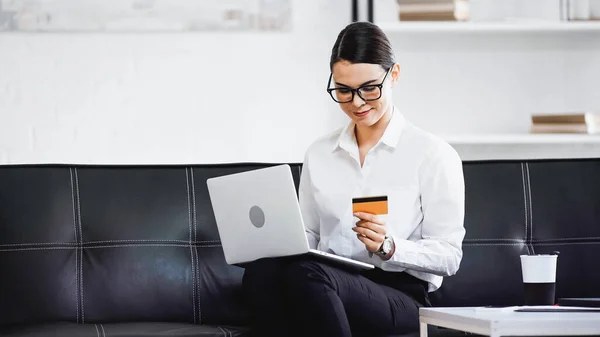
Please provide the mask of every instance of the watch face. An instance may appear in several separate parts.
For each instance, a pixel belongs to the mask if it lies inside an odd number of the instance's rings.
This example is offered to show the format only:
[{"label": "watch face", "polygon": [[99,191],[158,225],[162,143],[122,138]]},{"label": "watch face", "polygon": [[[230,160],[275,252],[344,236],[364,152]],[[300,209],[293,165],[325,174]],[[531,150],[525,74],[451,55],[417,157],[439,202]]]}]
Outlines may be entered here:
[{"label": "watch face", "polygon": [[386,254],[390,252],[392,248],[392,244],[391,240],[384,240],[383,245],[383,250]]}]

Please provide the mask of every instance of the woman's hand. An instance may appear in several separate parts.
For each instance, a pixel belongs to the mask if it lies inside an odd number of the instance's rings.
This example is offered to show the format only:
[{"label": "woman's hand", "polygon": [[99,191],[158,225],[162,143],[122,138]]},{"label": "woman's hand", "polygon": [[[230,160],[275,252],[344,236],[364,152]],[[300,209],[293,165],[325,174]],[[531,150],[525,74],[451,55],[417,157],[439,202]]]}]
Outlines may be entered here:
[{"label": "woman's hand", "polygon": [[360,212],[358,212],[353,215],[360,219],[352,229],[352,230],[356,232],[358,238],[365,246],[368,251],[374,253],[378,251],[382,244],[387,233],[385,220],[375,214]]}]

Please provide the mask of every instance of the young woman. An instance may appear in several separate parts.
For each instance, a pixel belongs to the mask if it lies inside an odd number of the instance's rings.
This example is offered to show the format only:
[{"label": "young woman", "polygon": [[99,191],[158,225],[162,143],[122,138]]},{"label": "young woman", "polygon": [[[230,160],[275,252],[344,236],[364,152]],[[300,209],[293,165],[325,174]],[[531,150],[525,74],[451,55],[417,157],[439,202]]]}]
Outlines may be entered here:
[{"label": "young woman", "polygon": [[[379,336],[418,332],[418,308],[430,305],[428,294],[441,286],[443,277],[456,274],[462,258],[462,241],[464,237],[464,184],[461,160],[453,148],[443,141],[411,124],[392,103],[392,89],[399,79],[400,65],[396,63],[391,45],[384,33],[376,25],[366,22],[357,22],[349,25],[339,33],[331,54],[330,65],[331,73],[327,90],[332,98],[350,119],[348,125],[315,141],[307,151],[303,165],[299,190],[299,199],[310,247],[376,265],[376,269],[364,272],[354,272],[315,260],[298,258],[263,259],[255,262],[245,270],[243,284],[251,312],[253,330],[257,336]],[[352,213],[352,197],[388,196],[388,214]]]}]

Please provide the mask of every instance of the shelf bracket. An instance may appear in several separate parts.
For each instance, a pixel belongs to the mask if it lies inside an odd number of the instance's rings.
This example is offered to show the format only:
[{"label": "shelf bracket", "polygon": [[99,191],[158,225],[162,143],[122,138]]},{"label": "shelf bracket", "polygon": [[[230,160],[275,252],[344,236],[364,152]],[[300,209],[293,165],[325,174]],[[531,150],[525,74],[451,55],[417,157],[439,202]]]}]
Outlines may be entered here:
[{"label": "shelf bracket", "polygon": [[[359,0],[351,0],[351,10],[352,16],[350,21],[355,22],[359,21]],[[373,23],[374,21],[374,0],[366,0],[367,2],[367,21]]]}]

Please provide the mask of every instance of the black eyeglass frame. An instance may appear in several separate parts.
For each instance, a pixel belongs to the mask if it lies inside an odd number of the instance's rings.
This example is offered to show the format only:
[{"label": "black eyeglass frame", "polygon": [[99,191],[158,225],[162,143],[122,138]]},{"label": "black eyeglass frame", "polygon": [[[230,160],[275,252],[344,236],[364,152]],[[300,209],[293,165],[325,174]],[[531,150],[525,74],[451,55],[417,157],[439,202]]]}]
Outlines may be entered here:
[{"label": "black eyeglass frame", "polygon": [[[338,103],[348,103],[353,101],[356,93],[364,101],[374,101],[380,99],[382,95],[383,90],[383,86],[390,71],[392,67],[388,68],[384,77],[382,81],[378,84],[372,84],[364,85],[354,89],[349,87],[337,88],[330,88],[333,73],[331,73],[329,78],[327,87],[327,91],[333,100]],[[367,87],[375,87],[379,88],[379,96],[376,98],[366,99],[360,94],[360,90]],[[347,101],[338,101],[335,97],[333,92],[340,89],[349,90],[352,94],[351,98]]]}]

